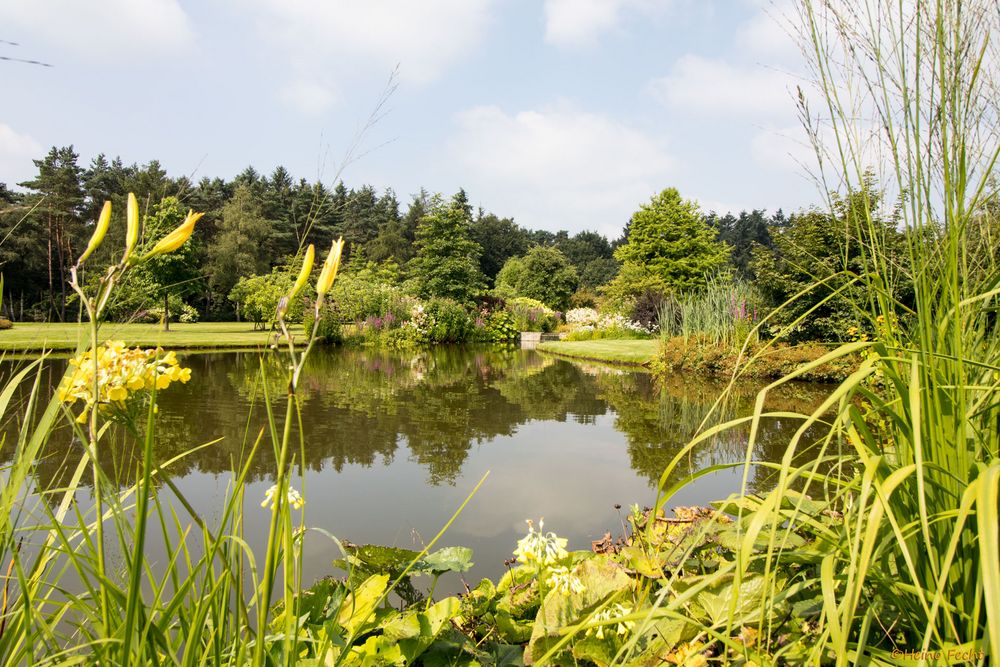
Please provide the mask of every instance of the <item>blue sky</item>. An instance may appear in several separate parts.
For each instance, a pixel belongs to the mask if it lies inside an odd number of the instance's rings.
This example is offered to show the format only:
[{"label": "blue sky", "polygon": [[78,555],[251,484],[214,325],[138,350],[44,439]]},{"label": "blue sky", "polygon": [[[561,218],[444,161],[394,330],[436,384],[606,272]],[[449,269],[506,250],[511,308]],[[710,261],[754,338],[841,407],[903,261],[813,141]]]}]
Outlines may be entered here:
[{"label": "blue sky", "polygon": [[[12,184],[33,176],[32,161],[53,145],[74,144],[84,164],[100,152],[132,162],[159,159],[171,175],[232,177],[249,164],[266,173],[281,163],[295,175],[331,182],[342,165],[345,183],[393,187],[404,202],[421,187],[449,194],[464,186],[474,204],[533,228],[599,231],[615,237],[636,207],[664,187],[673,186],[707,210],[798,209],[820,200],[806,170],[811,155],[797,121],[793,92],[803,67],[798,50],[777,19],[788,14],[766,0],[146,0],[5,0],[0,6],[0,41],[0,55],[49,62],[52,69],[0,60],[0,181]],[[398,87],[385,106],[386,114],[364,136],[353,161],[344,167],[342,159],[398,63]]]}]

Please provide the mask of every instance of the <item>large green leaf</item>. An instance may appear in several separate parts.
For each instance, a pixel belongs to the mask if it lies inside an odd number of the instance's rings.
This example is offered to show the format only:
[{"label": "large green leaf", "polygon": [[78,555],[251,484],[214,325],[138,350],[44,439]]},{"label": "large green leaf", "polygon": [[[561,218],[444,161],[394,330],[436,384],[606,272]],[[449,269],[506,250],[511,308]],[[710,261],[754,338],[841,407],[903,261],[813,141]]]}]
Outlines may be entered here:
[{"label": "large green leaf", "polygon": [[[580,580],[584,587],[583,592],[567,594],[554,590],[548,592],[536,616],[534,627],[529,643],[527,655],[535,657],[541,656],[559,635],[561,629],[574,625],[582,621],[590,611],[616,593],[629,589],[632,585],[632,581],[622,566],[606,555],[598,555],[579,564],[573,572]],[[541,641],[546,637],[553,641]]]},{"label": "large green leaf", "polygon": [[454,547],[446,547],[424,557],[414,569],[439,574],[446,572],[467,572],[473,565],[472,558],[473,552],[470,548],[453,546]]},{"label": "large green leaf", "polygon": [[351,635],[357,635],[359,630],[368,623],[373,614],[375,607],[387,588],[389,579],[388,575],[381,574],[371,576],[355,589],[344,601],[340,609],[337,620],[338,624],[342,627]]}]

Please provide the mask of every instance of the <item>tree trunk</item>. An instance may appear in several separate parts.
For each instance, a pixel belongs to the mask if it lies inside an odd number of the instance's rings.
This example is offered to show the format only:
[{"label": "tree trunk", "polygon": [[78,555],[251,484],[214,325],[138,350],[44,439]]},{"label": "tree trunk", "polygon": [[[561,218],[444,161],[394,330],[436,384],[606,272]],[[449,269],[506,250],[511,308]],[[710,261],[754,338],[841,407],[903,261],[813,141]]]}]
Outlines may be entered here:
[{"label": "tree trunk", "polygon": [[51,216],[48,216],[47,223],[47,251],[48,273],[49,309],[49,318],[51,319],[55,312],[54,291],[54,276],[52,264],[53,259],[52,244],[52,223]]},{"label": "tree trunk", "polygon": [[163,327],[163,331],[169,331],[169,295],[167,290],[164,290],[164,304]]}]

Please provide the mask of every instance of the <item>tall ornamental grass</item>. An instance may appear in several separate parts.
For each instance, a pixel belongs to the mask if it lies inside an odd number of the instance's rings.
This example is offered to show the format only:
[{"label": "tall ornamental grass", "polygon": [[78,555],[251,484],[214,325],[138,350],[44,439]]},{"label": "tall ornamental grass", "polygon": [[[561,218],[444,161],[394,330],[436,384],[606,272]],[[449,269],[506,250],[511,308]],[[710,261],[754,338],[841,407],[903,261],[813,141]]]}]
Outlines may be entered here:
[{"label": "tall ornamental grass", "polygon": [[705,287],[667,300],[660,306],[659,317],[661,338],[665,340],[680,336],[686,341],[694,339],[728,347],[737,348],[751,337],[756,338],[755,324],[762,313],[758,313],[759,296],[751,284],[741,279],[715,276],[709,279]]},{"label": "tall ornamental grass", "polygon": [[[763,418],[798,419],[802,424],[775,470],[776,486],[763,496],[735,496],[720,506],[741,528],[736,558],[693,587],[726,585],[728,610],[716,623],[699,622],[701,637],[722,643],[736,662],[763,664],[993,664],[1000,662],[1000,529],[998,523],[1000,424],[1000,276],[995,243],[999,205],[997,190],[1000,8],[992,0],[883,1],[802,0],[795,17],[820,97],[816,105],[800,90],[800,110],[817,153],[822,191],[837,190],[862,199],[859,214],[850,219],[872,271],[846,277],[866,287],[854,305],[875,332],[873,340],[846,344],[827,354],[827,360],[860,352],[864,363],[812,413],[766,413],[763,407],[768,391],[795,379],[799,370],[761,391],[753,415],[704,429],[690,447],[725,429],[744,428],[750,433],[743,489]],[[870,168],[900,203],[907,247],[903,266],[894,266],[873,221],[878,216],[863,184]],[[691,583],[674,576],[664,586],[654,618],[690,619]],[[794,646],[775,631],[790,613],[803,616],[802,631],[809,639]],[[896,301],[891,280],[901,275],[913,283],[914,306]],[[809,448],[811,462],[793,465],[796,456]],[[735,639],[748,626],[753,630],[753,642]],[[659,502],[667,504],[677,487],[665,488]],[[684,460],[683,452],[662,479]]]}]

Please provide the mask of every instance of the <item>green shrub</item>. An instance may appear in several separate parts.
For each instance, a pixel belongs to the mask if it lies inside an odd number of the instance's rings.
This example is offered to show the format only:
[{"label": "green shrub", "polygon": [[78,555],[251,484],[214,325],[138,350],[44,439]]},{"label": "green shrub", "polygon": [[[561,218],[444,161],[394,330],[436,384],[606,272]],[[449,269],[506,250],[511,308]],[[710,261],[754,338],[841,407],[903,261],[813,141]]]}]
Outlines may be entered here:
[{"label": "green shrub", "polygon": [[[264,329],[277,319],[277,308],[281,298],[289,293],[294,283],[294,277],[286,272],[276,270],[268,274],[241,277],[228,296],[248,321],[252,321],[257,329]],[[288,307],[284,317],[287,322],[300,322],[303,316],[303,303],[301,299],[295,299]]]},{"label": "green shrub", "polygon": [[554,331],[559,322],[556,313],[537,300],[524,297],[519,297],[508,300],[507,309],[514,321],[514,326],[520,331],[535,331],[550,332]]},{"label": "green shrub", "polygon": [[348,274],[339,277],[329,294],[329,300],[334,304],[342,322],[364,322],[371,317],[383,318],[390,312],[395,319],[401,322],[408,320],[414,301],[413,297],[407,295],[400,287],[374,279]]},{"label": "green shrub", "polygon": [[443,298],[434,298],[427,302],[425,309],[427,316],[433,320],[433,324],[429,328],[429,342],[440,343],[450,343],[463,342],[469,338],[473,329],[473,323],[466,310],[460,303],[451,299]]},{"label": "green shrub", "polygon": [[307,337],[311,333],[314,326],[316,326],[317,342],[325,344],[341,344],[344,339],[342,327],[336,310],[329,304],[324,304],[320,310],[320,317],[317,323],[315,319],[315,309],[310,303],[304,313],[304,326]]},{"label": "green shrub", "polygon": [[484,342],[507,342],[516,340],[519,335],[519,331],[515,324],[513,316],[508,312],[500,310],[477,318],[474,323],[473,340]]}]

